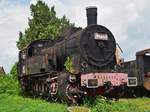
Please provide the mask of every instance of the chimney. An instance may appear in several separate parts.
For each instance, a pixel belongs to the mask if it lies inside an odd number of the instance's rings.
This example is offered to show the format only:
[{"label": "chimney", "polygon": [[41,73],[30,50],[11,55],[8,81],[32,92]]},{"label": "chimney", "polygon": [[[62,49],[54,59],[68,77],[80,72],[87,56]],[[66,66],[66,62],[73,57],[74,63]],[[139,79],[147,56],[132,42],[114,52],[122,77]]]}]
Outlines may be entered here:
[{"label": "chimney", "polygon": [[87,26],[93,24],[97,24],[97,7],[93,6],[88,7],[86,8],[87,20]]}]

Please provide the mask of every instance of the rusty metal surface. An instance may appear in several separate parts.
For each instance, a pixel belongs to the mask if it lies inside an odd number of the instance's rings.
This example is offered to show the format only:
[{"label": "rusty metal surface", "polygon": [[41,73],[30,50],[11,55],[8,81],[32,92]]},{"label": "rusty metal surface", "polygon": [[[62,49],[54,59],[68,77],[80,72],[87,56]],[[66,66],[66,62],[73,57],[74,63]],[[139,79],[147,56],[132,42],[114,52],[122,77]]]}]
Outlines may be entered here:
[{"label": "rusty metal surface", "polygon": [[121,65],[122,61],[123,63],[121,56],[121,52],[119,48],[117,46],[115,54],[116,60],[117,65]]},{"label": "rusty metal surface", "polygon": [[69,38],[69,36],[70,36],[74,33],[80,30],[82,30],[82,28],[78,27],[80,28],[74,27],[65,27],[62,32],[61,36],[66,37],[64,38]]},{"label": "rusty metal surface", "polygon": [[113,87],[114,86],[119,86],[123,84],[126,84],[127,82],[127,80],[128,74],[124,73],[89,73],[87,74],[82,74],[81,77],[81,86],[87,86],[88,80],[89,79],[97,79],[98,81],[98,86],[103,86],[105,82],[106,82],[110,81]]},{"label": "rusty metal surface", "polygon": [[143,84],[146,89],[150,91],[150,78],[145,78],[144,80],[144,84]]},{"label": "rusty metal surface", "polygon": [[45,56],[36,56],[34,57],[33,57],[27,60],[27,74],[35,74],[43,72],[42,71],[42,70],[46,70],[46,65],[47,67],[45,60]]},{"label": "rusty metal surface", "polygon": [[142,55],[146,53],[150,53],[150,48],[148,49],[147,49],[136,52],[136,55]]},{"label": "rusty metal surface", "polygon": [[150,79],[150,72],[148,72],[145,76],[145,77],[149,77]]}]

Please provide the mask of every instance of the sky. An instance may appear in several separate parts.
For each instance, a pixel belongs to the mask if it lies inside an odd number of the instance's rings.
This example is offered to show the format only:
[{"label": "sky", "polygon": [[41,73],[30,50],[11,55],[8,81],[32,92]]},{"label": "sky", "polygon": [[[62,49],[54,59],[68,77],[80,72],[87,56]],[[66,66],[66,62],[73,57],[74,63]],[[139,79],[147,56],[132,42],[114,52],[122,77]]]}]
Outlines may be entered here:
[{"label": "sky", "polygon": [[[114,35],[116,40],[119,44],[123,51],[122,57],[126,60],[136,59],[135,58],[135,52],[143,49],[150,48],[150,31],[149,33],[150,25],[150,12],[149,14],[150,6],[150,0],[42,0],[50,7],[54,5],[58,17],[63,17],[61,16],[65,15],[69,18],[72,23],[75,23],[76,26],[86,27],[87,22],[86,19],[86,12],[85,10],[87,6],[97,6],[98,10],[98,24],[100,24],[107,27]],[[25,32],[24,31],[28,26],[28,19],[30,16],[30,4],[36,4],[36,0],[0,0],[0,66],[3,66],[7,74],[10,70],[12,66],[18,59],[18,53],[19,51],[16,46],[16,42],[18,39],[18,35],[19,31]]]}]

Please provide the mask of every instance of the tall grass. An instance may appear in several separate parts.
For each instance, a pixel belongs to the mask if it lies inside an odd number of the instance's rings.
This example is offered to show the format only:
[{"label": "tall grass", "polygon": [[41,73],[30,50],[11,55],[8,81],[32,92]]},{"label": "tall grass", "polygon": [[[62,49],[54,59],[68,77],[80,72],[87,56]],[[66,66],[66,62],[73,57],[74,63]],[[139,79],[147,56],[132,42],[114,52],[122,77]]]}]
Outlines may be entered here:
[{"label": "tall grass", "polygon": [[6,94],[6,93],[4,94],[0,94],[0,112],[67,112],[67,106],[62,104],[54,103],[50,103],[40,99],[37,99],[25,98],[21,96],[15,95]]},{"label": "tall grass", "polygon": [[11,75],[0,75],[0,94],[4,93],[11,94],[19,94],[19,87],[18,80],[14,80]]},{"label": "tall grass", "polygon": [[92,111],[93,112],[150,112],[150,99],[148,98],[146,98],[142,97],[144,98],[128,99],[120,99],[120,101],[110,101],[100,98],[102,99],[98,98],[97,97],[96,101],[95,105],[90,106],[90,107]]}]

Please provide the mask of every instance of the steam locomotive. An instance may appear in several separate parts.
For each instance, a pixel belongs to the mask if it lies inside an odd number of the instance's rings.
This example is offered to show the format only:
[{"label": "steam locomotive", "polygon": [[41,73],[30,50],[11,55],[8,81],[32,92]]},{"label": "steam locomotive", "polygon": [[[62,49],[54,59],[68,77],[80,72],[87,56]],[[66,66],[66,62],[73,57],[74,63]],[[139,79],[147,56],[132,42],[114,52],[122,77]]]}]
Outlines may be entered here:
[{"label": "steam locomotive", "polygon": [[[66,27],[63,32],[60,38],[56,40],[47,39],[39,40],[34,41],[25,48],[19,52],[19,56],[18,77],[22,90],[27,93],[34,96],[41,96],[47,99],[55,100],[59,99],[67,100],[68,102],[75,103],[79,102],[82,97],[87,96],[93,96],[111,94],[118,96],[124,87],[129,86],[133,87],[138,85],[137,82],[141,85],[143,84],[143,76],[140,72],[132,74],[131,66],[134,65],[133,69],[137,71],[136,61],[125,63],[122,64],[117,52],[116,42],[114,37],[110,30],[103,26],[97,24],[97,7],[89,7],[86,9],[87,13],[87,21],[88,25],[85,29],[74,27]],[[137,60],[137,64],[139,68],[142,67],[141,62],[142,56],[139,56],[139,60]],[[150,61],[148,56],[144,62]],[[124,69],[120,69],[120,66],[124,66]],[[149,77],[149,72],[142,72],[147,74]],[[150,63],[146,64],[148,71],[148,67]],[[138,58],[138,52],[137,55]]]}]

